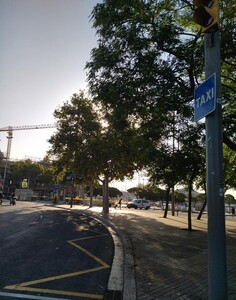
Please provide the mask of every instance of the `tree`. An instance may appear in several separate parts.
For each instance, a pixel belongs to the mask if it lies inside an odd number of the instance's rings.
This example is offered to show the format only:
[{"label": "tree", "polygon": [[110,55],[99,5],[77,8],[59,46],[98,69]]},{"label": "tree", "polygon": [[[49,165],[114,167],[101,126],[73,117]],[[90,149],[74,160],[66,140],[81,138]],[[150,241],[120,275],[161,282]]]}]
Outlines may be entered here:
[{"label": "tree", "polygon": [[203,146],[201,142],[201,137],[199,134],[199,130],[197,130],[196,126],[188,126],[188,135],[184,135],[181,139],[182,147],[181,146],[182,162],[184,165],[185,171],[183,179],[182,179],[184,183],[187,183],[188,189],[188,230],[192,230],[191,212],[192,210],[192,196],[193,184],[196,177],[202,173],[205,168],[205,157],[203,149]]},{"label": "tree", "polygon": [[229,3],[228,1],[220,1],[221,11],[221,54],[222,66],[221,70],[222,82],[222,95],[223,111],[224,141],[228,147],[235,151],[236,151],[235,139],[236,125],[234,116],[236,112],[236,86],[235,73],[236,61],[235,57],[236,43],[236,34],[235,21],[234,6],[233,2]]},{"label": "tree", "polygon": [[[146,138],[146,144],[151,138],[157,141],[168,124],[172,122],[173,115],[172,111],[190,117],[192,109],[187,103],[192,97],[195,84],[192,64],[195,42],[190,41],[188,33],[185,42],[176,39],[185,32],[174,24],[173,11],[175,6],[173,1],[133,1],[129,2],[125,1],[106,1],[102,4],[98,4],[93,11],[94,26],[99,34],[99,47],[92,50],[92,59],[87,65],[89,72],[88,78],[91,90],[97,101],[101,102],[112,111],[112,115],[122,115],[125,120],[130,123],[135,119]],[[190,63],[186,67],[186,59]],[[169,11],[165,10],[169,6]]]},{"label": "tree", "polygon": [[172,147],[163,144],[157,149],[153,149],[152,158],[152,160],[147,166],[148,173],[150,177],[150,182],[157,185],[161,184],[166,187],[166,205],[164,214],[164,218],[168,217],[167,216],[170,197],[170,189],[174,186],[181,181],[182,177],[180,170],[184,168],[181,168],[182,160],[181,161],[182,156],[180,151],[178,150],[173,153]]},{"label": "tree", "polygon": [[98,113],[98,108],[93,106],[92,101],[85,97],[84,93],[80,92],[79,94],[75,94],[71,97],[71,101],[65,102],[63,106],[55,110],[54,116],[57,118],[57,131],[49,140],[52,146],[48,154],[55,158],[54,163],[55,169],[58,175],[64,174],[66,170],[70,170],[73,174],[74,178],[77,178],[79,174],[83,176],[85,182],[94,183],[98,181],[102,182],[103,186],[103,212],[109,213],[109,204],[108,185],[111,180],[118,179],[122,180],[126,176],[132,176],[135,169],[135,156],[132,145],[132,142],[135,136],[135,130],[131,128],[124,128],[121,133],[109,124],[109,119],[104,119],[110,115],[107,112],[106,116],[101,109]]},{"label": "tree", "polygon": [[[109,196],[113,198],[117,198],[122,196],[122,192],[118,190],[119,189],[113,187],[109,187]],[[95,187],[94,190],[94,194],[95,196],[99,196],[102,195],[103,191],[103,187],[101,186],[97,186],[99,187]]]},{"label": "tree", "polygon": [[134,152],[132,149],[132,138],[133,134],[132,130],[128,130],[121,135],[121,134],[109,126],[101,133],[100,138],[95,141],[95,144],[91,145],[91,149],[96,150],[97,164],[99,164],[100,171],[99,178],[102,178],[103,188],[103,211],[108,214],[109,210],[109,195],[108,193],[109,189],[108,184],[113,180],[122,180],[126,177],[132,177],[133,173],[136,168],[135,163],[135,157]]},{"label": "tree", "polygon": [[[98,48],[92,50],[91,61],[86,64],[89,71],[88,78],[91,90],[95,100],[108,108],[113,116],[122,115],[124,120],[130,125],[135,121],[139,129],[139,134],[145,142],[141,146],[141,160],[145,162],[154,179],[160,178],[159,175],[155,176],[154,172],[158,170],[158,159],[155,166],[148,166],[152,161],[153,155],[148,156],[152,151],[148,151],[144,148],[156,148],[175,133],[173,129],[177,123],[177,116],[179,121],[192,117],[192,108],[189,104],[192,99],[193,91],[197,81],[197,77],[202,73],[201,69],[202,63],[196,64],[197,57],[198,43],[202,45],[202,41],[199,42],[199,35],[184,31],[183,21],[187,18],[176,14],[174,9],[179,7],[180,1],[132,1],[128,3],[124,1],[105,1],[94,8],[92,15],[97,32],[100,37]],[[166,171],[162,178],[168,185],[167,192],[179,180],[176,175],[176,169],[170,172],[169,166],[165,165]],[[175,159],[169,149],[167,161],[173,168]],[[156,150],[159,158],[160,151]],[[176,157],[180,154],[177,150]],[[176,126],[180,128],[181,124]],[[172,211],[174,206],[172,202]]]},{"label": "tree", "polygon": [[[95,101],[107,108],[112,116],[111,120],[116,120],[115,116],[122,115],[122,119],[129,125],[136,123],[139,129],[139,134],[143,139],[146,148],[156,146],[158,156],[164,140],[170,138],[168,127],[173,127],[173,116],[178,116],[177,128],[181,128],[183,119],[191,121],[193,117],[192,101],[194,88],[204,80],[203,54],[203,37],[200,33],[199,28],[191,21],[193,7],[191,1],[181,0],[150,0],[112,1],[108,0],[96,5],[92,13],[93,23],[99,37],[98,46],[92,50],[91,60],[87,64],[89,85]],[[236,49],[233,4],[225,0],[221,2],[222,68],[222,81],[223,85],[222,96],[224,108],[224,142],[233,149],[234,145],[233,139],[235,132],[235,123],[233,117],[235,113],[235,54]],[[170,181],[171,172],[167,169],[165,181],[169,187],[170,182],[174,183],[179,180],[173,176]],[[141,146],[141,154],[148,159],[147,150]],[[154,171],[157,164],[150,169],[154,179],[158,184]],[[171,163],[170,158],[171,151],[166,151],[167,159],[166,163]],[[185,127],[181,134],[187,133],[189,128]]]},{"label": "tree", "polygon": [[16,189],[21,187],[21,183],[23,179],[27,179],[29,183],[29,188],[34,189],[50,189],[52,184],[54,183],[52,171],[50,165],[45,165],[44,162],[34,162],[28,159],[26,160],[14,161],[10,162],[9,167],[9,171],[6,177],[6,184],[9,190],[12,189],[12,191]]},{"label": "tree", "polygon": [[156,187],[156,185],[148,184],[146,186],[140,185],[139,186],[128,189],[128,192],[136,195],[137,198],[142,198],[147,199],[153,201],[163,201],[163,200],[165,196],[165,190],[161,189]]},{"label": "tree", "polygon": [[94,143],[99,136],[101,129],[101,125],[99,122],[98,114],[94,109],[90,100],[85,95],[81,90],[79,94],[73,94],[70,100],[65,102],[62,106],[55,110],[54,116],[57,120],[57,132],[50,137],[49,142],[52,146],[48,153],[53,160],[54,173],[55,173],[58,181],[62,181],[66,173],[67,172],[71,172],[73,180],[71,182],[71,200],[73,197],[74,184],[80,184],[80,177],[82,176],[84,181],[88,183],[92,190],[92,184],[97,180],[99,172],[99,167],[95,160],[98,157],[94,157],[90,147],[91,143]]},{"label": "tree", "polygon": [[230,206],[232,204],[236,204],[236,200],[234,196],[230,194],[226,194],[225,197],[225,203],[226,203]]},{"label": "tree", "polygon": [[224,169],[225,175],[224,179],[225,183],[225,191],[226,191],[231,188],[235,189],[236,187],[236,179],[235,175],[236,169],[236,155],[235,151],[228,148],[229,147],[224,146],[223,149],[223,153]]}]

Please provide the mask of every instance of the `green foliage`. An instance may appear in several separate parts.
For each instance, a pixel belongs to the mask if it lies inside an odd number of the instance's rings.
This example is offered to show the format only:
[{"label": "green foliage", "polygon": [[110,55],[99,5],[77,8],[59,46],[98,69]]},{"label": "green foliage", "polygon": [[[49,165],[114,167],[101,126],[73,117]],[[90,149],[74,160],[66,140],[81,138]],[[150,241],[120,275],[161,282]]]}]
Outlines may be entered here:
[{"label": "green foliage", "polygon": [[[98,47],[93,49],[90,61],[87,64],[89,85],[95,101],[108,110],[110,115],[110,122],[120,129],[134,126],[137,130],[136,146],[138,167],[147,166],[152,182],[172,186],[179,182],[191,183],[196,176],[204,178],[203,147],[200,137],[204,135],[202,126],[193,126],[193,109],[192,102],[194,88],[204,80],[203,51],[204,36],[200,34],[199,29],[192,21],[193,6],[190,1],[165,0],[113,1],[106,0],[96,5],[92,13],[92,19],[99,38]],[[233,5],[226,0],[221,2],[222,67],[223,83],[222,95],[224,106],[224,127],[229,137],[234,137],[236,131],[234,119],[235,111],[235,54],[235,33]],[[180,145],[173,151],[170,146],[171,138]],[[117,115],[121,122],[117,123]],[[167,140],[170,144],[163,142]]]},{"label": "green foliage", "polygon": [[[89,84],[95,100],[108,108],[111,115],[110,121],[116,125],[117,121],[116,116],[122,116],[122,122],[128,126],[137,128],[135,141],[137,162],[140,167],[145,166],[150,173],[153,182],[173,185],[183,179],[183,164],[179,164],[183,156],[179,150],[173,155],[171,149],[164,143],[174,134],[172,126],[178,125],[178,138],[176,132],[176,141],[181,135],[185,136],[189,126],[189,119],[192,115],[192,107],[190,103],[197,80],[198,75],[202,76],[202,61],[196,53],[203,44],[198,35],[185,32],[186,14],[179,15],[172,12],[180,8],[180,1],[130,1],[111,1],[103,1],[105,2],[96,6],[92,14],[94,25],[99,36],[99,43],[97,48],[93,49],[91,59],[87,64]],[[173,124],[173,116],[175,116],[175,124]]]},{"label": "green foliage", "polygon": [[194,197],[195,202],[196,201],[199,201],[204,202],[206,197],[206,195],[201,193],[197,195]]},{"label": "green foliage", "polygon": [[[141,185],[129,189],[128,192],[136,195],[137,198],[142,198],[150,200],[155,202],[158,201],[165,201],[166,194],[166,190],[156,187],[156,185],[149,184],[145,186]],[[176,202],[184,202],[186,198],[186,196],[182,193],[175,192],[175,196]]]},{"label": "green foliage", "polygon": [[185,194],[181,193],[175,192],[175,202],[180,203],[185,202],[186,198]]},{"label": "green foliage", "polygon": [[[115,197],[120,198],[118,197],[122,196],[122,192],[118,190],[119,189],[113,187],[109,187],[109,196],[112,198],[117,198]],[[93,195],[96,197],[97,196],[102,196],[103,194],[103,188],[102,186],[99,186],[95,187],[93,191]]]},{"label": "green foliage", "polygon": [[236,171],[236,152],[232,150],[225,146],[224,145],[223,150],[224,165],[225,179],[225,191],[229,189],[230,188],[236,189],[236,175],[235,177]]},{"label": "green foliage", "polygon": [[128,190],[129,193],[131,193],[135,194],[137,198],[142,198],[154,201],[162,201],[165,199],[165,195],[166,191],[164,190],[151,185],[144,186],[140,185],[137,187],[135,187]]},{"label": "green foliage", "polygon": [[236,204],[236,200],[233,195],[229,194],[226,194],[224,197],[225,203],[231,205],[232,204]]},{"label": "green foliage", "polygon": [[236,94],[235,75],[236,57],[235,59],[236,45],[236,38],[235,15],[235,3],[231,2],[224,0],[226,1],[220,1],[221,7],[221,58],[222,62],[221,66],[222,80],[222,91],[223,113],[224,117],[223,119],[224,127],[224,131],[230,139],[235,141],[236,125],[235,121],[236,107]]},{"label": "green foliage", "polygon": [[48,154],[55,158],[54,163],[55,172],[60,176],[67,171],[72,171],[76,179],[80,174],[87,183],[95,182],[102,180],[106,177],[110,181],[114,179],[118,179],[122,180],[125,176],[132,176],[136,167],[135,162],[136,156],[132,146],[135,138],[135,129],[124,126],[122,131],[118,130],[119,124],[122,124],[122,119],[116,123],[116,128],[109,123],[109,113],[98,112],[97,107],[95,107],[90,99],[86,98],[83,92],[79,94],[74,94],[71,99],[55,111],[54,115],[57,119],[57,132],[51,137],[49,141],[52,146]]},{"label": "green foliage", "polygon": [[46,164],[45,163],[44,161],[40,162],[33,162],[30,160],[19,160],[21,161],[10,162],[9,167],[9,171],[6,178],[6,185],[9,186],[10,181],[11,183],[11,187],[15,189],[16,188],[20,188],[20,184],[23,179],[28,179],[29,183],[29,187],[32,189],[48,188],[54,183],[52,170],[51,169],[50,165]]},{"label": "green foliage", "polygon": [[[98,120],[98,115],[93,108],[91,101],[85,97],[84,93],[80,92],[79,94],[73,94],[70,101],[66,101],[63,106],[54,111],[54,115],[57,120],[57,132],[50,138],[49,142],[52,146],[48,153],[50,157],[54,158],[53,163],[55,174],[62,179],[67,170],[73,172],[74,176],[83,175],[85,178],[87,174],[97,176],[98,172],[97,164],[95,164],[95,158],[92,152],[91,143],[95,143],[99,137],[101,130],[101,126]],[[88,163],[85,162],[94,162],[89,164],[90,173],[88,169]]]}]

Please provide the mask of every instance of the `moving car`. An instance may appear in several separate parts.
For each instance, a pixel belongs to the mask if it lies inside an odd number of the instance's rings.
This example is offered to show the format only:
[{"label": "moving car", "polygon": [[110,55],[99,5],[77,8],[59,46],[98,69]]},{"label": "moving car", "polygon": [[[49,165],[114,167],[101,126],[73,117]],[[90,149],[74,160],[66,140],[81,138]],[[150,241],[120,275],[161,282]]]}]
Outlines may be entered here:
[{"label": "moving car", "polygon": [[133,199],[133,200],[128,202],[127,207],[130,208],[141,209],[143,208],[147,210],[150,208],[150,202],[149,200],[139,199]]}]

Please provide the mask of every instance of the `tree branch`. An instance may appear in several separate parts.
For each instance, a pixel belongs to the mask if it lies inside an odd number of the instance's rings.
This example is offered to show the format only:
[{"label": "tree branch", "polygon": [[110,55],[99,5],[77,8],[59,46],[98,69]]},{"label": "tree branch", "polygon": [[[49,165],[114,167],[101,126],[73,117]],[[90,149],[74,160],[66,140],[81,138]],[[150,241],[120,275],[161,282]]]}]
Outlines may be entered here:
[{"label": "tree branch", "polygon": [[236,151],[236,144],[227,137],[226,133],[223,133],[223,143],[228,146],[231,150]]}]

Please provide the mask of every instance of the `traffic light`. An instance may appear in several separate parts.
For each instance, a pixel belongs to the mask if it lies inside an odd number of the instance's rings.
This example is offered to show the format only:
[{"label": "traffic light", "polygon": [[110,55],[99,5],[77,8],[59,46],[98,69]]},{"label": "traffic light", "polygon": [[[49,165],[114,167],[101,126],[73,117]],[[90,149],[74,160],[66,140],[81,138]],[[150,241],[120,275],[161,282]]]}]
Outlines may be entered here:
[{"label": "traffic light", "polygon": [[218,30],[219,30],[219,0],[193,0],[193,5],[197,7],[193,15],[193,21],[202,26],[202,32],[207,33],[214,32]]},{"label": "traffic light", "polygon": [[73,179],[73,174],[70,170],[68,173],[67,171],[65,175],[64,176],[64,181],[72,181]]}]

